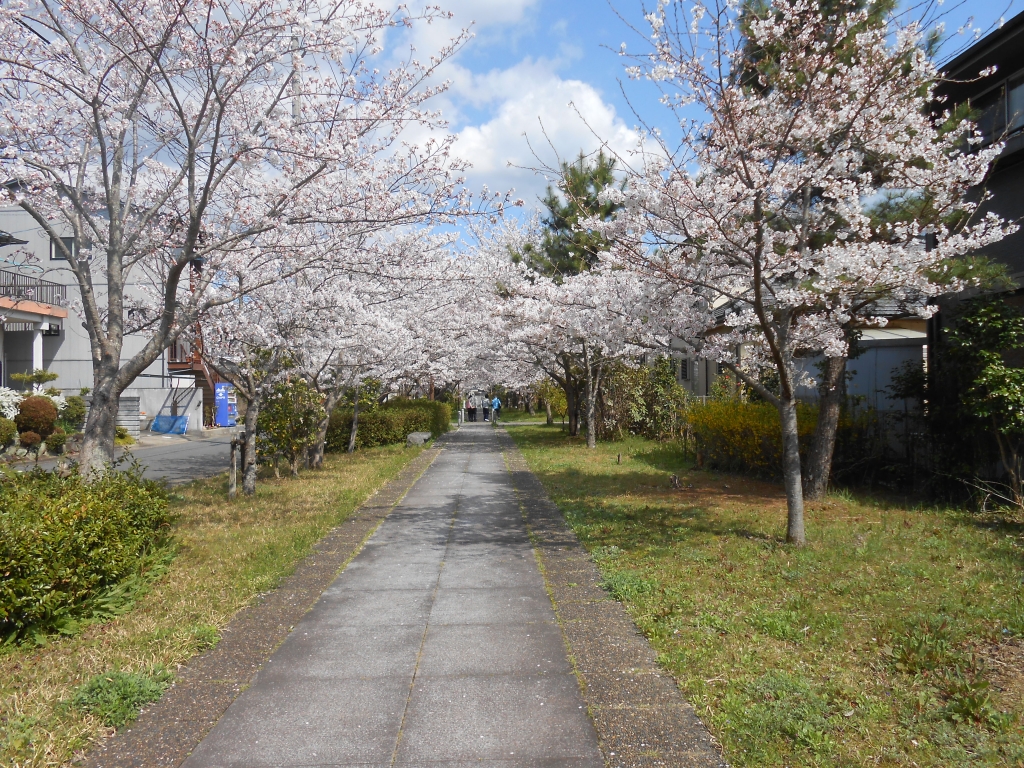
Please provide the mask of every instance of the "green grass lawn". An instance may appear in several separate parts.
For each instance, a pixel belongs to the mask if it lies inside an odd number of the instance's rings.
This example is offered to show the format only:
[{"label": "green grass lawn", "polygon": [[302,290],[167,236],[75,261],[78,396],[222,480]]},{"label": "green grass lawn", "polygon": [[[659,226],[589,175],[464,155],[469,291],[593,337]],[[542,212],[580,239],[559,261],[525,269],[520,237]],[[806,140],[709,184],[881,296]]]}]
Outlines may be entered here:
[{"label": "green grass lawn", "polygon": [[545,421],[545,415],[543,411],[539,411],[535,414],[531,414],[525,410],[516,409],[503,407],[500,412],[499,423],[512,423],[524,421]]},{"label": "green grass lawn", "polygon": [[[784,544],[785,501],[779,486],[697,470],[674,448],[638,439],[601,445],[593,452],[555,427],[520,425],[508,430],[601,569],[609,592],[622,601],[708,727],[724,745],[726,759],[735,766],[1024,766],[1024,583],[1024,517],[981,516],[962,511],[904,507],[844,493],[807,507],[808,546],[799,550]],[[679,474],[684,490],[669,488],[672,473]]]},{"label": "green grass lawn", "polygon": [[224,476],[178,489],[172,500],[178,553],[166,572],[126,615],[104,623],[93,623],[76,637],[55,637],[44,647],[10,647],[0,650],[0,765],[14,767],[70,765],[73,756],[111,728],[107,725],[128,722],[139,705],[158,697],[176,667],[217,642],[220,630],[257,594],[273,588],[311,549],[315,541],[346,519],[370,494],[394,476],[421,452],[399,446],[364,450],[351,455],[327,455],[324,470],[304,472],[298,479],[261,480],[256,497],[226,501]]}]

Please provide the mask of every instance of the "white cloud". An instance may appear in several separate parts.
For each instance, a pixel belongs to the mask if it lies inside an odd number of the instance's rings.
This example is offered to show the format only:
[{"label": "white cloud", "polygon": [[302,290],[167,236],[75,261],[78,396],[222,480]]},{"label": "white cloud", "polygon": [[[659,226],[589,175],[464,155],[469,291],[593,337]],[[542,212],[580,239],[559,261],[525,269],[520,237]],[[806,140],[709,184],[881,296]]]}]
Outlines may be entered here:
[{"label": "white cloud", "polygon": [[455,79],[452,96],[464,98],[475,105],[495,104],[491,117],[481,124],[464,126],[458,133],[457,154],[473,164],[468,180],[471,187],[486,184],[494,191],[515,187],[518,195],[532,207],[548,185],[548,180],[528,169],[542,167],[557,167],[558,160],[572,160],[581,150],[590,153],[605,145],[613,152],[625,156],[635,147],[637,137],[593,86],[578,80],[563,80],[543,62],[524,61],[512,69]]},{"label": "white cloud", "polygon": [[439,4],[443,10],[453,14],[453,18],[446,20],[438,20],[428,24],[418,23],[413,26],[407,39],[422,57],[439,50],[460,34],[463,29],[470,28],[473,34],[486,39],[497,35],[505,39],[523,31],[529,24],[530,18],[527,13],[531,7],[537,4],[538,0],[453,0],[437,3],[433,0],[409,3],[410,11],[415,14],[426,5]]},{"label": "white cloud", "polygon": [[[580,80],[561,78],[558,73],[568,62],[583,57],[581,46],[566,41],[556,50],[544,52],[545,57],[526,57],[510,68],[481,72],[472,71],[465,57],[458,55],[443,64],[433,81],[448,80],[451,88],[431,101],[430,108],[439,109],[459,138],[454,152],[474,166],[467,172],[467,185],[474,191],[485,185],[493,191],[514,190],[532,208],[548,186],[548,180],[529,169],[541,166],[557,167],[559,160],[571,160],[582,150],[590,154],[604,144],[613,152],[625,156],[636,146],[637,137],[595,87]],[[413,11],[435,2],[454,13],[454,19],[413,26],[390,51],[400,58],[406,45],[414,45],[419,59],[433,54],[471,23],[474,36],[468,47],[495,45],[505,50],[517,48],[516,40],[529,41],[539,0],[418,0],[409,7]],[[411,142],[425,138],[425,132],[411,127],[403,137]]]}]

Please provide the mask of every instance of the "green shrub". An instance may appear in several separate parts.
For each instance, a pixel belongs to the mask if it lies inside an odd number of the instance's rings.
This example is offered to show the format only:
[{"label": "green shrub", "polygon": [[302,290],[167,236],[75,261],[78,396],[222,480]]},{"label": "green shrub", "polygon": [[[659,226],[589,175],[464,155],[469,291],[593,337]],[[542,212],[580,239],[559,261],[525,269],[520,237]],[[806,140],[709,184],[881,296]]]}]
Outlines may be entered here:
[{"label": "green shrub", "polygon": [[60,412],[59,421],[66,432],[75,432],[81,429],[85,419],[87,411],[87,407],[84,398],[78,395],[72,395],[65,399],[66,404],[63,410]]},{"label": "green shrub", "polygon": [[[775,407],[768,403],[743,401],[736,397],[689,403],[685,413],[699,458],[709,468],[773,479],[781,478],[782,444],[779,416]],[[880,445],[875,414],[869,410],[855,415],[845,410],[840,414],[833,460],[833,478],[854,479],[870,470],[885,449]],[[806,460],[816,426],[818,411],[817,404],[799,403],[797,407],[801,457]]]},{"label": "green shrub", "polygon": [[[769,478],[778,478],[781,474],[782,450],[781,426],[777,409],[770,404],[745,402],[737,399],[722,399],[693,404],[688,408],[687,416],[695,441],[697,454],[706,466],[725,471],[749,474]],[[798,404],[798,419],[802,456],[808,446],[816,424],[817,409],[814,405]]]},{"label": "green shrub", "polygon": [[115,426],[115,445],[123,447],[131,446],[135,443],[135,439],[131,435],[127,427],[119,426]]},{"label": "green shrub", "polygon": [[58,411],[50,398],[39,396],[30,396],[23,399],[19,406],[19,411],[15,419],[19,433],[30,432],[37,433],[43,440],[52,432],[55,427]]},{"label": "green shrub", "polygon": [[67,433],[60,427],[56,427],[54,430],[45,441],[47,450],[52,453],[58,453],[63,447],[67,440]]},{"label": "green shrub", "polygon": [[89,612],[89,604],[139,570],[150,552],[164,543],[169,523],[166,493],[160,486],[141,479],[139,472],[111,472],[89,484],[76,474],[66,477],[38,470],[23,474],[8,472],[0,474],[0,638],[12,639],[57,628]]},{"label": "green shrub", "polygon": [[95,675],[77,689],[70,703],[73,708],[95,715],[108,727],[119,728],[135,720],[143,706],[159,699],[170,683],[171,673],[165,669],[158,667],[148,673],[137,673],[112,671]]},{"label": "green shrub", "polygon": [[277,384],[260,411],[257,426],[257,453],[264,458],[282,454],[290,462],[293,472],[297,474],[299,461],[308,447],[315,442],[320,421],[323,417],[322,396],[303,379],[297,377]]},{"label": "green shrub", "polygon": [[426,426],[420,429],[410,431],[430,431],[435,439],[450,430],[452,410],[451,406],[444,402],[421,399],[413,399],[399,398],[388,402],[382,408],[386,410],[391,409],[402,411],[411,411],[423,414],[426,418]]},{"label": "green shrub", "polygon": [[[611,365],[604,378],[596,422],[602,438],[610,440],[621,439],[630,433],[656,440],[666,440],[678,436],[682,421],[679,414],[686,408],[687,392],[676,380],[678,360],[660,358],[649,364],[634,368],[621,363]],[[564,407],[565,397],[563,392],[560,397]]]},{"label": "green shrub", "polygon": [[8,445],[13,441],[17,434],[17,428],[14,421],[6,418],[0,417],[0,448]]},{"label": "green shrub", "polygon": [[[411,432],[430,432],[436,438],[450,428],[451,411],[449,405],[435,401],[398,399],[389,402],[375,410],[367,412],[360,411],[358,424],[356,444],[357,448],[366,448],[393,444],[404,443]],[[327,452],[342,452],[347,450],[352,420],[352,409],[336,409],[332,414],[327,436],[326,448]]]}]

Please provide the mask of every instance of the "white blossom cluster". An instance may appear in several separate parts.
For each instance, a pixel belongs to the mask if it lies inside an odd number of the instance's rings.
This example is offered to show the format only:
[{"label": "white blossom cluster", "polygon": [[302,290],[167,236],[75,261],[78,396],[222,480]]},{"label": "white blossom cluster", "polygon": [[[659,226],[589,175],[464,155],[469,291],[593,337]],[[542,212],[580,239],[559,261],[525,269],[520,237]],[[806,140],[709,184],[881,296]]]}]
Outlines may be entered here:
[{"label": "white blossom cluster", "polygon": [[13,420],[18,414],[20,404],[25,397],[30,396],[44,397],[51,400],[59,413],[67,407],[67,399],[62,395],[50,395],[37,386],[31,393],[19,391],[4,387],[0,387],[0,417]]}]

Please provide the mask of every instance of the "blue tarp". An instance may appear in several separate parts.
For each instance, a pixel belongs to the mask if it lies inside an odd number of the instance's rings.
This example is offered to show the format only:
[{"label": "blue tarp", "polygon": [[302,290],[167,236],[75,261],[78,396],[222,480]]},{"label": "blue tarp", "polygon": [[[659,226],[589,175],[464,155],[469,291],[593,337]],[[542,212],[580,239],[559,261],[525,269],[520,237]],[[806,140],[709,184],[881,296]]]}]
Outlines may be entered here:
[{"label": "blue tarp", "polygon": [[189,415],[175,417],[171,416],[162,416],[158,415],[154,419],[150,429],[153,432],[167,434],[178,434],[185,435],[187,428],[189,419]]}]

